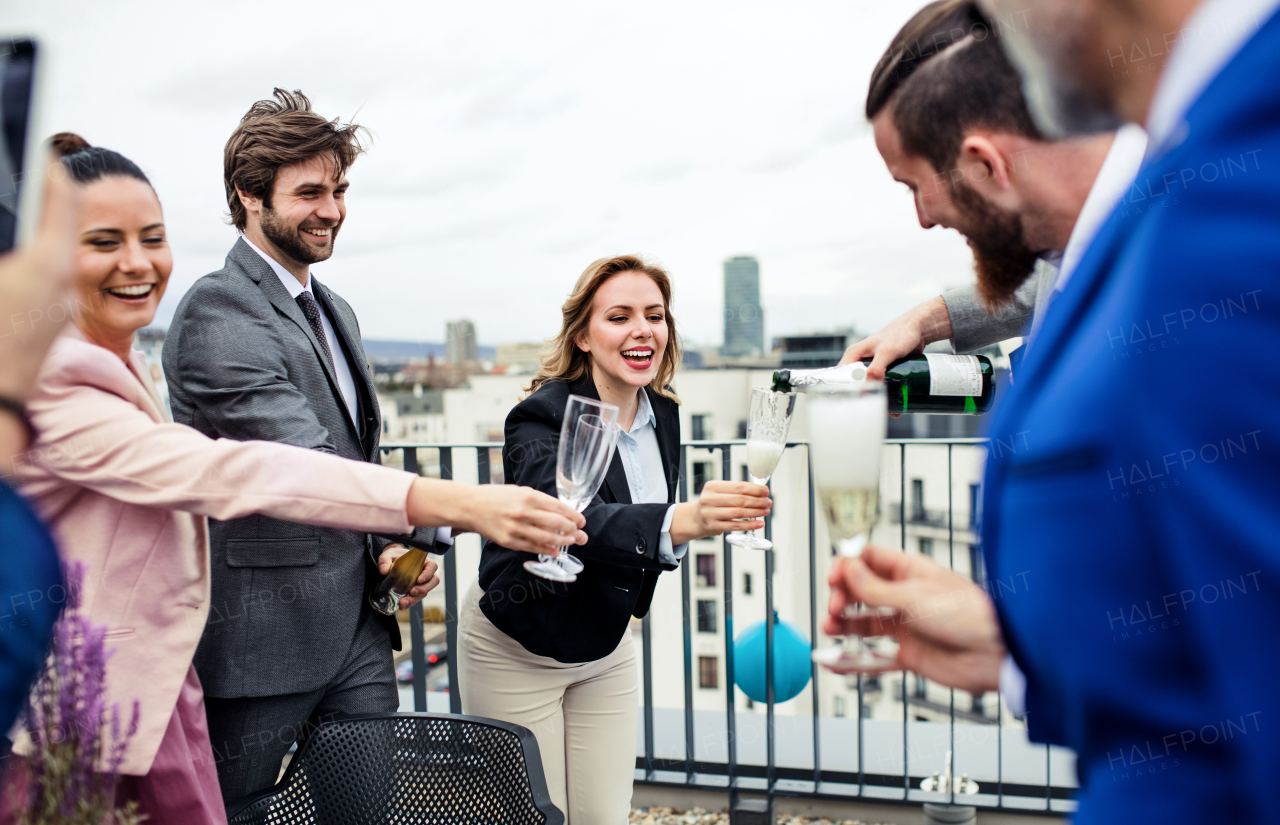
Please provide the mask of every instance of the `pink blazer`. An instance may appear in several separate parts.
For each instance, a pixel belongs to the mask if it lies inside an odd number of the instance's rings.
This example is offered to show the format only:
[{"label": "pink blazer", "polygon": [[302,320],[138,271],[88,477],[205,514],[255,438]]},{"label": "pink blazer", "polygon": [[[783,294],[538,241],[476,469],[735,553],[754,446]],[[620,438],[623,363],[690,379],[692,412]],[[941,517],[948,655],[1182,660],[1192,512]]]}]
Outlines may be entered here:
[{"label": "pink blazer", "polygon": [[143,355],[134,350],[129,365],[104,348],[91,344],[73,328],[56,342],[42,368],[29,408],[39,438],[17,464],[16,477],[23,493],[51,527],[64,558],[87,563],[84,603],[93,621],[108,626],[108,703],[118,703],[125,723],[135,699],[141,702],[141,726],[126,755],[121,772],[141,776],[150,770],[206,622],[210,601],[210,565],[206,517],[229,519],[256,513],[308,524],[372,532],[409,533],[405,507],[414,475],[283,444],[212,439],[170,420],[149,377]]}]

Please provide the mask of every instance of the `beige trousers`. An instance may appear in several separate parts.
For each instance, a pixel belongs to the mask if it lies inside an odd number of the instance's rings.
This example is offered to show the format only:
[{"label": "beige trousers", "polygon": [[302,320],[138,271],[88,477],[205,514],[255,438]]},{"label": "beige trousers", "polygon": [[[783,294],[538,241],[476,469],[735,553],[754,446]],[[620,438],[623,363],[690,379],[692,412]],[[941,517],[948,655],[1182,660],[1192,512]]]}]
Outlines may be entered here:
[{"label": "beige trousers", "polygon": [[532,654],[492,624],[478,606],[482,592],[475,583],[461,600],[458,634],[458,667],[463,710],[465,714],[487,717],[518,724],[531,730],[537,738],[552,802],[566,815],[566,825],[622,825],[628,821],[636,757],[638,682],[634,645],[628,633],[613,653],[595,662],[568,664]]}]

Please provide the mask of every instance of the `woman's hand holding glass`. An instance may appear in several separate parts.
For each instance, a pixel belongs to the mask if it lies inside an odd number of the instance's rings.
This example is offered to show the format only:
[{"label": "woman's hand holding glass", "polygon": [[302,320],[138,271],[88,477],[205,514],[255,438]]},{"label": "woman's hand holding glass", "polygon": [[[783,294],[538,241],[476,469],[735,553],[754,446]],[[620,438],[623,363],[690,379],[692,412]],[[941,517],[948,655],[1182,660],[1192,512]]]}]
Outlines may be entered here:
[{"label": "woman's hand holding glass", "polygon": [[587,537],[581,528],[585,526],[585,518],[571,506],[537,490],[513,485],[474,485],[419,477],[414,482],[409,494],[408,521],[416,526],[435,526],[452,525],[454,534],[475,532],[509,549],[532,553],[554,553],[557,546],[586,544]]},{"label": "woman's hand holding glass", "polygon": [[748,482],[709,481],[704,486],[697,500],[677,505],[670,529],[672,543],[678,545],[694,539],[705,538],[736,530],[763,528],[763,519],[770,513],[773,503],[765,486]]}]

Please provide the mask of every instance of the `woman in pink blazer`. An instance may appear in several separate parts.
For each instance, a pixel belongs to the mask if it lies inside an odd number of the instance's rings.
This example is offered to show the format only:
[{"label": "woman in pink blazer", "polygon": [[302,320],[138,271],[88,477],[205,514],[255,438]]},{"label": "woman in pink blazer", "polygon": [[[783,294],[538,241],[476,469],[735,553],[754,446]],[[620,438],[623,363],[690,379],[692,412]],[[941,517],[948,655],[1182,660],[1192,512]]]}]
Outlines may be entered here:
[{"label": "woman in pink blazer", "polygon": [[[120,801],[133,798],[154,823],[226,822],[198,681],[191,663],[211,606],[207,518],[228,519],[256,513],[313,525],[401,535],[422,524],[481,532],[505,545],[542,553],[565,540],[560,531],[583,543],[582,516],[549,496],[522,487],[458,485],[283,444],[209,439],[193,429],[171,422],[153,385],[142,354],[131,348],[135,331],[151,323],[173,266],[158,198],[141,170],[117,153],[92,148],[75,136],[59,135],[54,141],[83,198],[76,263],[79,306],[74,325],[55,343],[27,407],[38,436],[28,453],[15,458],[13,470],[23,492],[52,527],[64,558],[88,565],[82,603],[93,622],[108,626],[107,704],[118,703],[126,719],[135,699],[140,702],[141,724],[121,767]],[[431,562],[411,595],[415,602],[437,582]]]}]

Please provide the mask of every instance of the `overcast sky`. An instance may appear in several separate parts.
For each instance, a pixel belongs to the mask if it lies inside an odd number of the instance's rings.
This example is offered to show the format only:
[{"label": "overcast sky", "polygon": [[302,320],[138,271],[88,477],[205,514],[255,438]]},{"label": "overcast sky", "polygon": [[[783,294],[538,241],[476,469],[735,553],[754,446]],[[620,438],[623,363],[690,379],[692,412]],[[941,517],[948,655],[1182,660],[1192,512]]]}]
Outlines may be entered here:
[{"label": "overcast sky", "polygon": [[89,3],[82,0],[0,0],[0,26],[41,35],[50,47],[46,131],[70,130],[133,158],[152,177],[163,203],[177,266],[156,322],[166,326],[181,295],[201,275],[219,268],[236,235],[226,223],[221,160],[224,142],[246,108],[277,86],[303,89],[325,117],[355,118],[375,134],[371,151],[352,168],[347,218],[332,258],[313,272],[353,304],[365,337],[442,341],[446,319],[471,317],[483,344],[535,341],[556,333],[559,305],[584,266],[600,256],[642,251],[669,267],[675,282],[674,313],[687,342],[709,346],[721,342],[722,260],[743,253],[759,257],[768,336],[851,325],[870,332],[913,304],[972,278],[971,255],[958,234],[919,228],[907,189],[890,180],[861,111],[871,68],[895,31],[923,3],[852,0],[604,3],[548,2],[313,2]]}]

